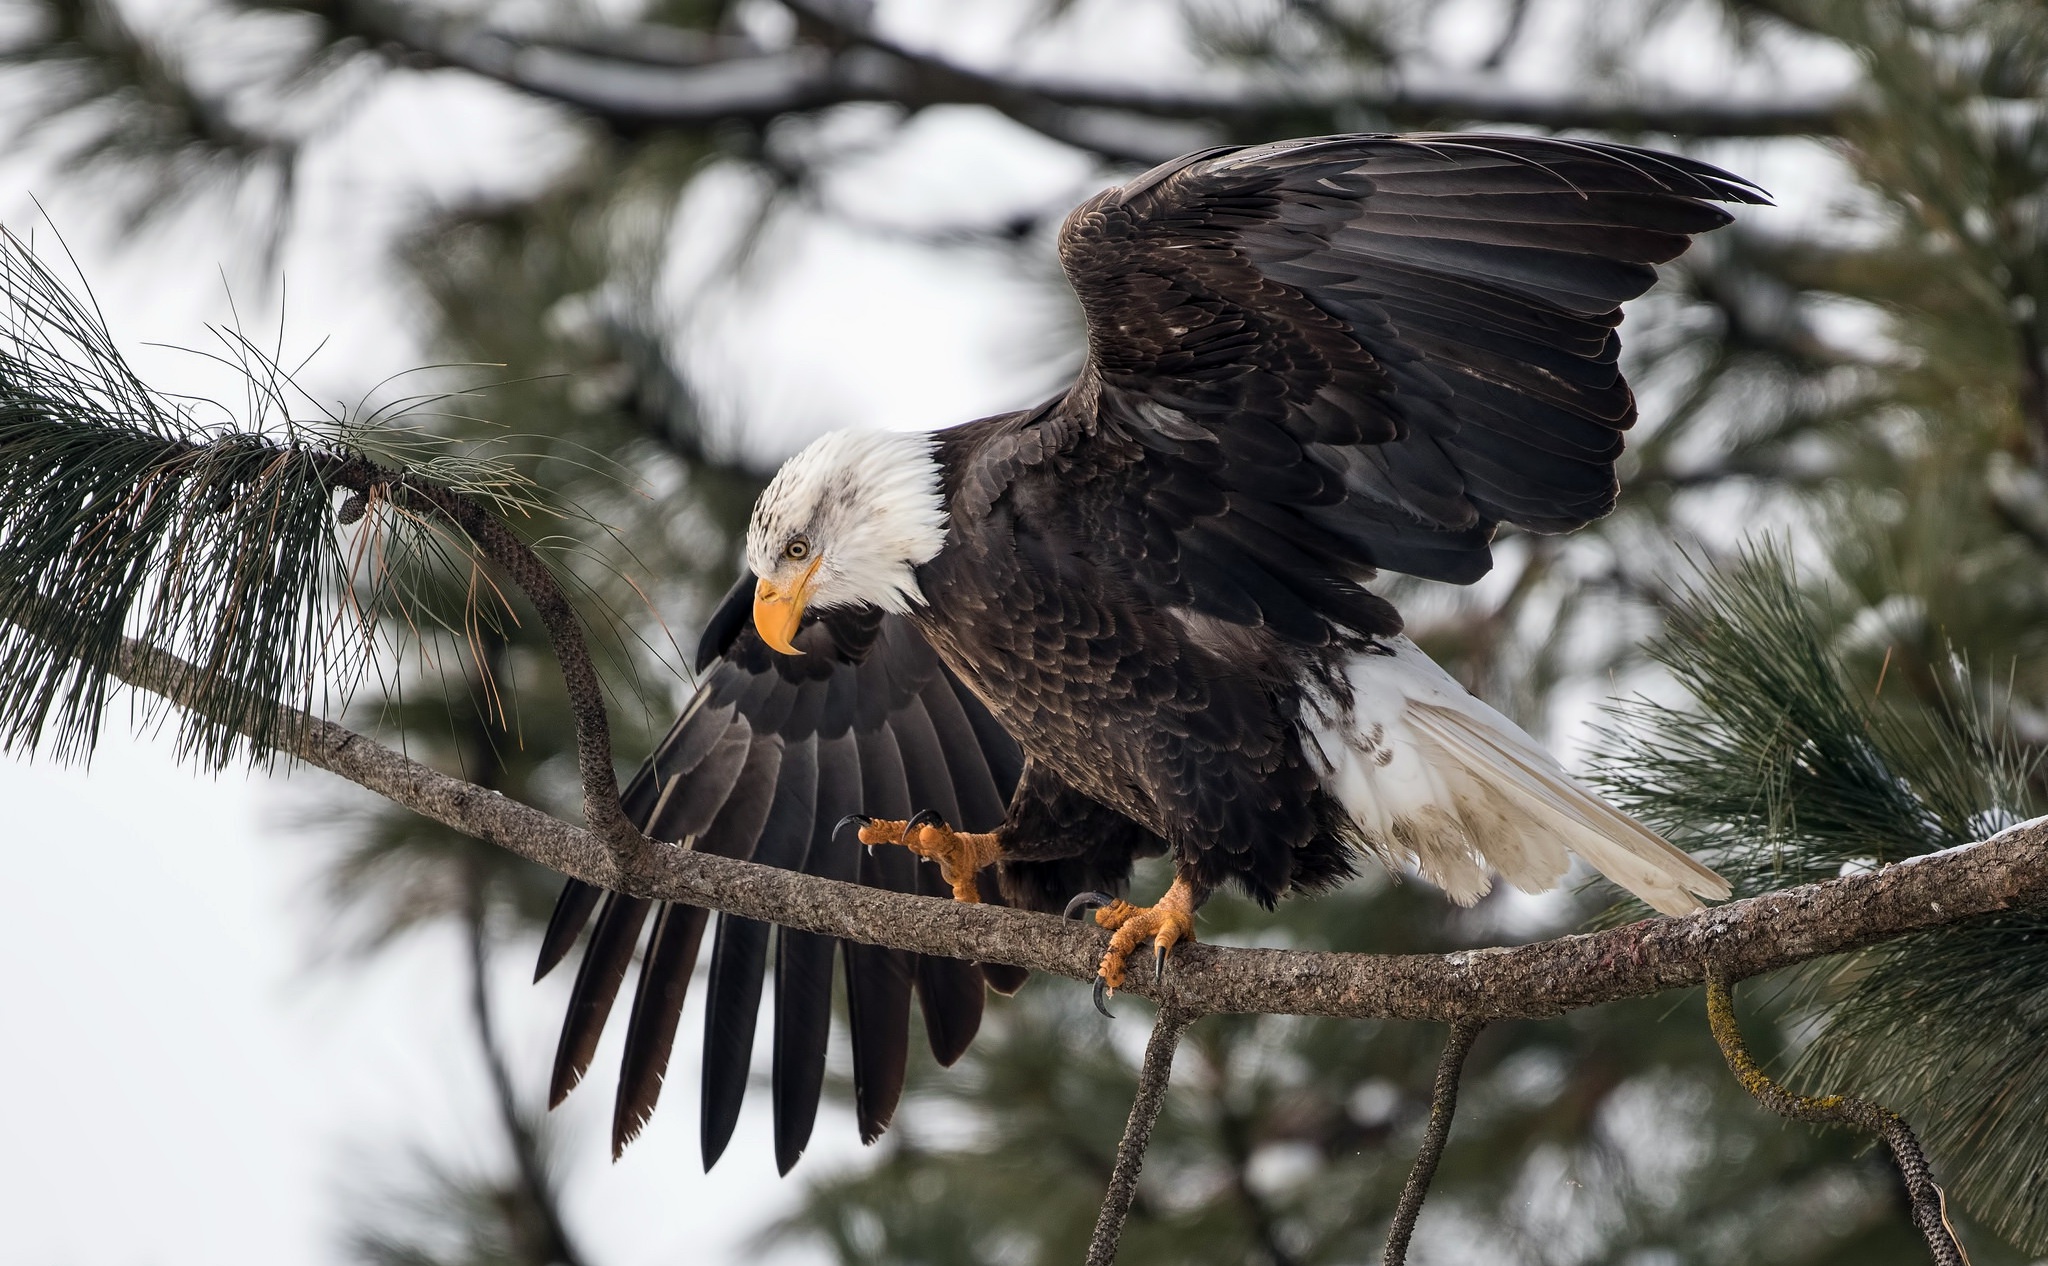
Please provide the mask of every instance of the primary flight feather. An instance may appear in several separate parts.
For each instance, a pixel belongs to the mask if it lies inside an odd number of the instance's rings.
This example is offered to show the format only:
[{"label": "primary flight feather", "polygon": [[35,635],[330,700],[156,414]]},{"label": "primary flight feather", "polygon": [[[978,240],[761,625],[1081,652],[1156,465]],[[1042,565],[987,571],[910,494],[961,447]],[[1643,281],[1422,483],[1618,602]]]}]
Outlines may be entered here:
[{"label": "primary flight feather", "polygon": [[[1343,881],[1364,853],[1414,868],[1462,904],[1484,895],[1496,875],[1529,892],[1554,886],[1575,855],[1666,914],[1729,895],[1725,881],[1580,786],[1526,732],[1467,693],[1403,635],[1399,613],[1366,587],[1381,569],[1465,584],[1486,572],[1497,527],[1569,532],[1613,508],[1616,460],[1637,409],[1617,366],[1619,309],[1697,234],[1729,222],[1718,202],[1763,203],[1749,182],[1694,160],[1620,145],[1529,136],[1338,136],[1205,151],[1167,163],[1076,208],[1060,230],[1059,257],[1087,318],[1088,354],[1075,384],[1043,405],[930,434],[831,433],[789,461],[754,508],[743,576],[706,629],[700,694],[627,791],[627,808],[653,837],[835,878],[1047,910],[1091,908],[1113,935],[1097,997],[1123,983],[1128,955],[1149,942],[1159,971],[1209,893],[1232,884],[1262,903]],[[545,972],[597,912],[557,1058],[555,1098],[581,1078],[649,914],[655,917],[631,1017],[613,1139],[622,1148],[652,1113],[708,915],[570,884],[542,948]],[[913,997],[941,1063],[959,1057],[978,1027],[985,985],[1013,991],[1021,972],[844,944],[857,1114],[864,1139],[885,1128],[901,1089]],[[773,1088],[777,1160],[785,1172],[807,1144],[822,1082],[835,942],[784,929],[776,933]],[[738,1120],[768,956],[768,927],[722,915],[709,974],[702,1124],[706,1165],[722,1152]],[[1154,907],[1118,899],[1136,857],[1170,853],[1176,880]]]}]

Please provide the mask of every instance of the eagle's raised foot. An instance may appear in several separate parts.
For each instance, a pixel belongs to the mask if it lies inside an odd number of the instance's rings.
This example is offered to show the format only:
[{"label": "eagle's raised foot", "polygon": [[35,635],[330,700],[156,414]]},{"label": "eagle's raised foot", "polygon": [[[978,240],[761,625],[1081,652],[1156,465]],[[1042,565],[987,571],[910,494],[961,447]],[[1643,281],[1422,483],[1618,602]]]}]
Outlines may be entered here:
[{"label": "eagle's raised foot", "polygon": [[1093,905],[1097,924],[1115,933],[1099,965],[1094,995],[1096,1008],[1107,1015],[1106,999],[1125,983],[1128,958],[1142,942],[1151,941],[1155,984],[1162,980],[1167,959],[1176,943],[1195,940],[1193,914],[1199,900],[1191,884],[1178,877],[1154,907],[1142,907],[1098,893],[1081,894],[1067,905],[1069,917]]},{"label": "eagle's raised foot", "polygon": [[902,845],[918,855],[938,863],[943,877],[952,887],[955,900],[975,904],[981,900],[976,879],[978,872],[999,858],[995,832],[971,833],[955,831],[936,813],[928,809],[917,812],[909,820],[882,820],[860,815],[850,815],[835,826],[835,832],[851,822],[859,824],[859,841],[870,849],[885,844]]}]

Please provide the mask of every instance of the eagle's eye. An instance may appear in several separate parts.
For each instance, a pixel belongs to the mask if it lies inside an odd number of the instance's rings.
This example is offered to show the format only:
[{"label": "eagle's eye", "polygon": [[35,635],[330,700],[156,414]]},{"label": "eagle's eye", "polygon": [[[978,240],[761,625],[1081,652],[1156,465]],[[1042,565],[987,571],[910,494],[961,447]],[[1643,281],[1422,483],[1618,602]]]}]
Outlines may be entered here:
[{"label": "eagle's eye", "polygon": [[810,548],[809,542],[800,537],[792,540],[786,545],[783,552],[785,557],[792,561],[800,561],[809,556]]}]

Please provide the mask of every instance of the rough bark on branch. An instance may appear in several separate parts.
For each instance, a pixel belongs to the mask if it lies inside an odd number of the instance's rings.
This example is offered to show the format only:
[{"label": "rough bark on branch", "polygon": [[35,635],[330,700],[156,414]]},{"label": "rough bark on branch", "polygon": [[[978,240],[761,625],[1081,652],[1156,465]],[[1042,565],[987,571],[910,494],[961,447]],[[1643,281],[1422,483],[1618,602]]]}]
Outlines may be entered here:
[{"label": "rough bark on branch", "polygon": [[[2048,817],[2013,827],[1985,841],[1913,859],[1872,872],[1770,893],[1678,918],[1663,918],[1528,945],[1430,955],[1375,955],[1183,945],[1163,988],[1137,973],[1126,987],[1195,1015],[1225,1012],[1443,1021],[1539,1017],[1704,983],[1710,961],[1731,981],[1993,912],[2048,902]],[[300,736],[293,754],[441,823],[588,882],[642,896],[675,900],[819,933],[912,951],[1012,964],[1085,982],[1094,979],[1107,934],[1091,926],[1005,908],[900,894],[657,844],[621,852],[596,834],[417,762],[361,734],[306,716],[287,731]],[[196,668],[161,651],[130,640],[114,669],[123,680],[190,707]]]},{"label": "rough bark on branch", "polygon": [[1144,1054],[1136,1092],[1098,1219],[1088,1246],[1085,1266],[1110,1266],[1115,1261],[1124,1225],[1135,1199],[1138,1180],[1151,1134],[1164,1104],[1174,1057],[1181,1035],[1197,1016],[1169,1000],[1161,1004]]},{"label": "rough bark on branch", "polygon": [[1446,1145],[1456,1107],[1464,1065],[1472,1045],[1484,1025],[1480,1021],[1468,1020],[1453,1024],[1438,1066],[1432,1090],[1430,1114],[1416,1159],[1398,1201],[1383,1254],[1382,1266],[1405,1266],[1413,1232]]},{"label": "rough bark on branch", "polygon": [[1731,983],[1718,970],[1710,970],[1707,982],[1707,1010],[1710,1028],[1729,1067],[1740,1084],[1763,1106],[1782,1116],[1812,1124],[1843,1126],[1877,1136],[1887,1144],[1904,1184],[1912,1220],[1927,1242],[1935,1266],[1970,1266],[1969,1259],[1947,1215],[1946,1195],[1933,1178],[1927,1156],[1916,1135],[1898,1113],[1859,1097],[1837,1094],[1815,1097],[1790,1092],[1767,1075],[1748,1050],[1736,1021]]}]

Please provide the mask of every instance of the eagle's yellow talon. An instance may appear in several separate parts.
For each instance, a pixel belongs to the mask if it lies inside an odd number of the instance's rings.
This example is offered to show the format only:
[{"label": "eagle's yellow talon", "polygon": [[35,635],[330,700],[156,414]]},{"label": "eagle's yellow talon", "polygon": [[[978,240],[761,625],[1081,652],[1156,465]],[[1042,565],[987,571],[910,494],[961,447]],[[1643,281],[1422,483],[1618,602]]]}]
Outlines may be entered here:
[{"label": "eagle's yellow talon", "polygon": [[981,899],[976,880],[979,871],[995,861],[1000,856],[995,833],[957,832],[927,810],[908,820],[871,820],[861,825],[858,838],[864,846],[901,845],[917,855],[937,863],[957,902],[978,903]]},{"label": "eagle's yellow talon", "polygon": [[1097,924],[1115,932],[1097,972],[1101,986],[1110,995],[1123,986],[1127,976],[1127,959],[1143,941],[1151,940],[1156,966],[1163,969],[1164,960],[1178,942],[1195,940],[1193,912],[1197,900],[1192,886],[1178,877],[1155,907],[1138,907],[1119,899],[1095,912]]}]

